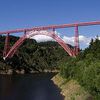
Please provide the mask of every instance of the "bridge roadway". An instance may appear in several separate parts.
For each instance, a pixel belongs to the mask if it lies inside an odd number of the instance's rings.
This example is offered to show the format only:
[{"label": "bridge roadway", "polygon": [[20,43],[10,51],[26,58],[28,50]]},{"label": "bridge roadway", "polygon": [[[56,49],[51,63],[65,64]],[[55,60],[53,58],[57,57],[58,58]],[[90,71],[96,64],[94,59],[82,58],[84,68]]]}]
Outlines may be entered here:
[{"label": "bridge roadway", "polygon": [[14,30],[4,31],[0,32],[0,34],[14,33],[22,32],[33,31],[34,30],[35,31],[48,30],[52,29],[65,28],[72,27],[81,26],[85,26],[96,25],[100,25],[100,21],[95,21],[91,22],[85,22],[77,23],[67,24],[57,25],[45,26],[41,27],[43,26],[39,27],[27,28],[20,29],[16,29]]}]

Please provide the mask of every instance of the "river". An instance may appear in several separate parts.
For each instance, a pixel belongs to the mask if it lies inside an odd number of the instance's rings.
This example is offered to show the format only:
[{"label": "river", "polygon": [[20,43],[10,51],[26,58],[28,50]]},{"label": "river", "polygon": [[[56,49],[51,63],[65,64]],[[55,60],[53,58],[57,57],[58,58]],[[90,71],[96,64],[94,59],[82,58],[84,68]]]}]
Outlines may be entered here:
[{"label": "river", "polygon": [[57,87],[53,82],[51,79],[55,74],[49,73],[46,74],[42,73],[41,74],[37,74],[25,75],[0,75],[0,100],[64,100],[64,97],[60,94],[60,90]]}]

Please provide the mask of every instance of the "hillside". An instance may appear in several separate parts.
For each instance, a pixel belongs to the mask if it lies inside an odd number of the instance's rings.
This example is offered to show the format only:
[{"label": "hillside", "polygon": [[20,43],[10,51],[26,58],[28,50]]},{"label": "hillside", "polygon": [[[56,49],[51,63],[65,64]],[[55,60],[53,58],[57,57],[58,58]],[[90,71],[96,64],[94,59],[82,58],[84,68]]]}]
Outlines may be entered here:
[{"label": "hillside", "polygon": [[[9,70],[9,69],[13,71],[13,73],[16,73],[16,69],[18,71],[25,71],[25,73],[37,72],[41,72],[45,70],[50,70],[48,71],[53,70],[51,71],[60,69],[58,67],[58,65],[59,61],[63,58],[67,58],[68,56],[67,54],[60,45],[56,42],[51,41],[38,43],[36,41],[32,39],[27,39],[23,44],[18,50],[16,54],[15,54],[13,58],[6,60],[8,61],[3,61],[3,55],[2,57],[4,46],[5,36],[0,36],[0,70],[7,73]],[[10,36],[10,46],[12,46],[19,38],[20,37]]]},{"label": "hillside", "polygon": [[[64,61],[63,59],[59,65],[60,69],[60,77],[62,77],[62,78],[67,80],[68,81],[64,83],[65,85],[71,82],[72,85],[73,83],[72,79],[73,80],[77,82],[75,83],[77,83],[87,91],[92,95],[91,99],[88,100],[99,100],[100,100],[100,41],[97,36],[97,38],[94,40],[92,39],[88,48],[87,48],[83,51],[81,51],[79,55],[75,58],[70,58],[70,57],[66,60]],[[71,94],[74,95],[73,99],[68,99],[71,100],[86,100],[88,99],[75,99],[77,95]],[[74,88],[71,90],[73,91],[77,91],[78,90],[73,90]],[[65,96],[67,97],[67,93]],[[65,88],[68,89],[68,87]],[[76,86],[75,84],[74,86]]]}]

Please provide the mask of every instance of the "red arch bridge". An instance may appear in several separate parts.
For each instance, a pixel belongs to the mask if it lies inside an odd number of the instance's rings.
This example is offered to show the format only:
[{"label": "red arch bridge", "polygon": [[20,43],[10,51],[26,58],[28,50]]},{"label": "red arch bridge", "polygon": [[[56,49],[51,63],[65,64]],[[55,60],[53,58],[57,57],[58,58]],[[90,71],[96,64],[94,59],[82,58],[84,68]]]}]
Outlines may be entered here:
[{"label": "red arch bridge", "polygon": [[[64,49],[70,56],[74,57],[78,55],[79,51],[79,34],[78,27],[83,26],[98,25],[100,25],[100,21],[95,21],[93,22],[87,22],[77,23],[69,24],[55,25],[45,26],[29,28],[19,29],[6,31],[0,32],[0,36],[2,34],[6,34],[5,43],[3,54],[3,58],[5,61],[5,59],[13,57],[13,56],[21,45],[27,38],[31,38],[32,36],[39,35],[44,35],[49,36],[56,40]],[[64,28],[68,28],[71,27],[75,27],[75,38],[74,42],[75,44],[74,48],[69,47],[56,33],[55,35],[55,30],[57,29]],[[18,41],[17,39],[17,42],[11,47],[9,46],[10,40],[9,35],[11,34],[20,33],[18,32],[22,32],[24,33],[23,36],[20,37]],[[49,32],[45,33],[45,31],[44,33],[40,31],[42,31],[45,30]]]}]

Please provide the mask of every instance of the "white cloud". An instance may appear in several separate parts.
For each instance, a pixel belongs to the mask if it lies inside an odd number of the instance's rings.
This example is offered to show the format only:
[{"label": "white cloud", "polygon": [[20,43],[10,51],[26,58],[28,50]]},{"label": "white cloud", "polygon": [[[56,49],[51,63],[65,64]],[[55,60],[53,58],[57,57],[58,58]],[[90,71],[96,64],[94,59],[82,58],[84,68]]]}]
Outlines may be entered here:
[{"label": "white cloud", "polygon": [[91,40],[91,38],[89,37],[85,37],[87,36],[80,35],[79,38],[79,42],[81,43],[85,43],[83,44],[89,45],[89,44]]},{"label": "white cloud", "polygon": [[[36,40],[37,42],[41,42],[52,41],[56,41],[54,39],[49,36],[46,35],[50,32],[48,31],[32,31],[31,30],[30,35],[26,36],[28,37],[33,34],[38,34],[31,37],[31,38]],[[55,31],[55,35],[56,33],[59,37],[60,35],[60,33],[59,33]]]},{"label": "white cloud", "polygon": [[[31,31],[31,34],[35,34],[34,36],[32,35],[32,37],[31,38],[35,39],[37,42],[56,41],[54,39],[48,36],[45,35],[49,33],[49,31],[35,31],[35,32],[34,31]],[[91,40],[91,38],[90,37],[87,37],[83,35],[79,35],[79,42],[80,42],[80,44],[84,44],[85,45],[88,46]],[[74,39],[75,39],[75,37],[62,36],[62,38],[64,42],[72,45],[74,45]],[[57,32],[55,32],[58,36],[61,36],[61,34]],[[99,39],[100,39],[100,36]],[[37,34],[37,35],[36,35]]]},{"label": "white cloud", "polygon": [[[83,36],[84,35],[80,35],[79,38],[79,42],[81,43],[85,43],[83,44],[88,45],[90,42],[91,38]],[[74,45],[74,41],[75,37],[71,37],[63,36],[63,39],[66,43]]]},{"label": "white cloud", "polygon": [[74,37],[71,37],[63,36],[63,38],[62,38],[64,42],[70,44],[74,45]]},{"label": "white cloud", "polygon": [[32,37],[34,39],[38,42],[43,42],[50,41],[54,41],[54,39],[48,36],[44,35],[36,35]]}]

